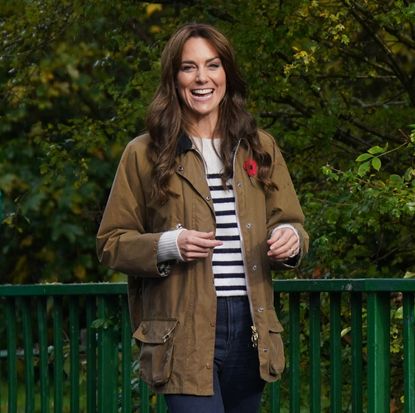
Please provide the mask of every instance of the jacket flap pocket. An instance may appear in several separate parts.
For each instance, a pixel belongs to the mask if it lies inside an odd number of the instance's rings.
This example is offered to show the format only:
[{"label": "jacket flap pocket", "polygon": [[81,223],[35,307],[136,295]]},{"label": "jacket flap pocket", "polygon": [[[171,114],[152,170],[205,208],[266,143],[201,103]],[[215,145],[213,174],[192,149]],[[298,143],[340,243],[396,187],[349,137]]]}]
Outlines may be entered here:
[{"label": "jacket flap pocket", "polygon": [[273,333],[280,333],[284,331],[284,330],[276,315],[275,310],[267,310],[268,322],[269,327],[269,331]]},{"label": "jacket flap pocket", "polygon": [[133,337],[144,343],[155,344],[161,344],[166,343],[173,334],[178,322],[177,320],[171,319],[169,320],[152,320],[142,321],[136,331],[134,332]]}]

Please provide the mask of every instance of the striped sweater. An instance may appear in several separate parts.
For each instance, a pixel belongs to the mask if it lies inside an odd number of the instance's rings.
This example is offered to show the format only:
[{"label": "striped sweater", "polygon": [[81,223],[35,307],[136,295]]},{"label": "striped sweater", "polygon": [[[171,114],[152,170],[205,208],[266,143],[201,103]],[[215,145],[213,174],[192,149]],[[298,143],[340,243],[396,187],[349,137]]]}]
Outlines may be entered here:
[{"label": "striped sweater", "polygon": [[210,139],[194,138],[195,144],[205,161],[206,175],[214,207],[216,219],[216,239],[222,241],[223,245],[215,248],[213,252],[212,263],[215,285],[217,296],[238,296],[247,295],[246,280],[244,270],[244,265],[242,253],[240,233],[236,214],[235,197],[232,185],[232,180],[228,181],[226,190],[222,187],[221,174],[223,167],[223,163],[212,146],[212,142],[219,151],[220,139]]}]

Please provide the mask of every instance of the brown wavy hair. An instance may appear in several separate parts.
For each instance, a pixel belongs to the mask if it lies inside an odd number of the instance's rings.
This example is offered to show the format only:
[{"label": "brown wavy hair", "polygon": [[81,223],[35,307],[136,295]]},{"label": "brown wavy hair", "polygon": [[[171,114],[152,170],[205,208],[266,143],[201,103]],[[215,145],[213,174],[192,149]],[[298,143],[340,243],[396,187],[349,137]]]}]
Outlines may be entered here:
[{"label": "brown wavy hair", "polygon": [[206,39],[216,50],[224,68],[226,76],[226,93],[220,104],[218,119],[214,136],[219,136],[222,140],[219,154],[224,164],[223,183],[233,175],[233,152],[239,140],[247,147],[258,165],[257,178],[267,192],[277,188],[270,178],[271,157],[260,145],[256,123],[251,114],[245,109],[246,85],[240,74],[237,66],[233,49],[226,37],[212,26],[205,24],[192,23],[180,27],[170,38],[161,55],[161,81],[149,107],[146,124],[151,140],[148,150],[148,155],[153,165],[153,175],[154,181],[153,196],[162,203],[167,202],[168,198],[173,195],[169,188],[169,181],[174,172],[176,164],[175,160],[178,141],[183,133],[189,134],[191,129],[190,123],[176,89],[176,81],[181,63],[182,53],[185,42],[190,38],[194,37]]}]

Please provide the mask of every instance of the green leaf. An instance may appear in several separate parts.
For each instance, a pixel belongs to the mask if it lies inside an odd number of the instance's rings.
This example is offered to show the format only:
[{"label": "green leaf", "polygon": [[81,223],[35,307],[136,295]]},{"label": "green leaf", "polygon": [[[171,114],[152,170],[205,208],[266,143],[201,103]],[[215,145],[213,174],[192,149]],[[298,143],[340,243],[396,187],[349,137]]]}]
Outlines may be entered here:
[{"label": "green leaf", "polygon": [[369,171],[370,167],[370,162],[368,161],[361,164],[358,169],[358,175],[362,177],[363,176]]},{"label": "green leaf", "polygon": [[377,171],[379,171],[381,167],[381,161],[378,157],[374,157],[371,162],[373,168]]},{"label": "green leaf", "polygon": [[391,174],[389,178],[390,183],[396,187],[401,185],[402,183],[402,177],[396,174]]},{"label": "green leaf", "polygon": [[385,149],[379,146],[373,146],[375,147],[371,147],[368,151],[368,153],[374,155],[384,153]]},{"label": "green leaf", "polygon": [[354,161],[358,162],[362,162],[367,160],[373,158],[373,155],[372,155],[368,153],[364,153],[360,155],[356,158],[356,160]]}]

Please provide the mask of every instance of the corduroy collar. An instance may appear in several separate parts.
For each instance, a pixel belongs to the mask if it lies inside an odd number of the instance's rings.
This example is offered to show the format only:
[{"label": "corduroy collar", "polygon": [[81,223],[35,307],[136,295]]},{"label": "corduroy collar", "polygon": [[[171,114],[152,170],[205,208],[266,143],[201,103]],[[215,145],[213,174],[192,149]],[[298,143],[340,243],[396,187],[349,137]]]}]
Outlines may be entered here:
[{"label": "corduroy collar", "polygon": [[192,141],[191,140],[186,133],[183,132],[180,136],[178,142],[176,150],[176,156],[179,156],[192,149],[193,145]]},{"label": "corduroy collar", "polygon": [[[182,155],[193,148],[193,142],[185,132],[182,132],[179,138],[176,150],[176,156]],[[232,153],[234,153],[239,143],[240,142],[245,140],[241,139],[235,144],[233,148]]]}]

